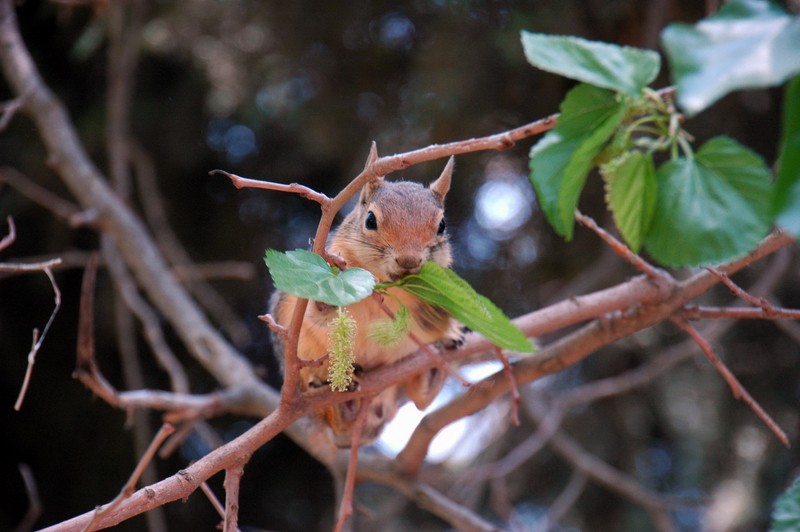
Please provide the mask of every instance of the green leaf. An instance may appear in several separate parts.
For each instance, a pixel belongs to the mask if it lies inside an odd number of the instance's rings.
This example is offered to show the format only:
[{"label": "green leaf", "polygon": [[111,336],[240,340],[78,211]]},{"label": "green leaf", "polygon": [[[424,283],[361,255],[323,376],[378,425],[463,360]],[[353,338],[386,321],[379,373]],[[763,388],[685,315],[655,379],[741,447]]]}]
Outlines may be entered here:
[{"label": "green leaf", "polygon": [[777,86],[800,70],[800,55],[796,52],[800,39],[800,17],[793,17],[776,5],[763,0],[732,0],[723,5],[716,14],[693,25],[676,23],[669,26],[662,32],[662,42],[669,61],[673,78],[677,88],[677,102],[689,116],[698,113],[729,92],[741,89]]},{"label": "green leaf", "polygon": [[784,492],[776,501],[773,509],[772,518],[773,522],[770,530],[775,532],[792,531],[800,530],[800,479],[796,479],[791,487]]},{"label": "green leaf", "polygon": [[534,347],[521,331],[489,300],[476,292],[469,284],[450,269],[444,268],[432,261],[427,261],[418,273],[407,276],[389,285],[399,286],[425,302],[445,309],[457,320],[499,347],[519,352],[533,352]]},{"label": "green leaf", "polygon": [[783,129],[779,161],[779,167],[773,204],[773,211],[777,216],[776,223],[795,237],[800,237],[800,75],[791,81],[787,88],[784,101]]},{"label": "green leaf", "polygon": [[529,63],[541,69],[596,86],[626,93],[634,97],[656,77],[660,69],[660,56],[653,51],[588,40],[572,36],[547,35],[522,31],[522,42],[525,54]]},{"label": "green leaf", "polygon": [[666,163],[658,169],[656,176],[658,187],[655,213],[651,230],[645,241],[645,247],[656,260],[668,266],[691,266],[718,263],[738,257],[752,250],[770,230],[771,173],[763,160],[755,153],[727,137],[717,137],[708,141],[697,153],[693,160],[681,158]]},{"label": "green leaf", "polygon": [[301,249],[284,253],[269,248],[266,253],[265,260],[276,287],[286,293],[336,306],[346,306],[368,297],[372,292],[375,282],[373,275],[364,269],[352,268],[336,272],[317,254]]},{"label": "green leaf", "polygon": [[601,172],[606,180],[607,202],[613,214],[614,220],[621,234],[628,245],[634,252],[638,252],[650,228],[655,211],[657,187],[655,168],[651,154],[638,151],[628,151],[601,167]]},{"label": "green leaf", "polygon": [[623,118],[627,105],[623,102],[619,102],[612,92],[589,85],[581,84],[572,89],[561,104],[561,113],[557,123],[530,151],[530,178],[536,191],[539,203],[548,220],[557,232],[568,240],[572,239],[574,224],[574,212],[577,207],[579,197],[595,157],[601,150]]}]

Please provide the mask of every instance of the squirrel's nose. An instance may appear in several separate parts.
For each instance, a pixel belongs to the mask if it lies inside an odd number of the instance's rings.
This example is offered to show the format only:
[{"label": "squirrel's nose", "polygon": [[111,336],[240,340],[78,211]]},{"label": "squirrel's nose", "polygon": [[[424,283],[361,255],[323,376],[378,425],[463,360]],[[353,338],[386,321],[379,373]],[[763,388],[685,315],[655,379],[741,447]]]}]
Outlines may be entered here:
[{"label": "squirrel's nose", "polygon": [[413,271],[418,269],[421,264],[422,260],[421,256],[415,255],[402,255],[395,258],[395,260],[400,267],[404,270],[409,271]]}]

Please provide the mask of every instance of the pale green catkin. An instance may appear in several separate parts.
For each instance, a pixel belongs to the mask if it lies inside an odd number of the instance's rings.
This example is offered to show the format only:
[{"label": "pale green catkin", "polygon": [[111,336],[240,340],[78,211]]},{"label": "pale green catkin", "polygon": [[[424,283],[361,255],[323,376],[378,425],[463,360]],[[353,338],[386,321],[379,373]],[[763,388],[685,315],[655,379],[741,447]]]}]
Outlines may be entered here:
[{"label": "pale green catkin", "polygon": [[411,322],[410,314],[405,306],[401,306],[395,314],[394,319],[385,319],[377,320],[371,324],[368,334],[370,339],[377,343],[380,347],[385,348],[392,347],[404,339],[410,330]]},{"label": "pale green catkin", "polygon": [[354,351],[356,323],[344,307],[338,307],[337,315],[331,322],[329,328],[329,362],[328,377],[331,389],[335,391],[343,392],[348,390],[353,376]]}]

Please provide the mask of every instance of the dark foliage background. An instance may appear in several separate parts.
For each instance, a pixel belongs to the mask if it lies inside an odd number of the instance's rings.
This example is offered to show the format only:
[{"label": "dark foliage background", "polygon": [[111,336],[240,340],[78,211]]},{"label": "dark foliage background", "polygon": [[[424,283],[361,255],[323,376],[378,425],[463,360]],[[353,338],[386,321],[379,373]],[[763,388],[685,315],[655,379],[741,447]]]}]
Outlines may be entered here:
[{"label": "dark foliage background", "polygon": [[[694,21],[704,16],[702,3],[686,1],[451,1],[447,0],[318,2],[306,1],[198,0],[145,3],[141,55],[135,81],[130,127],[153,161],[172,227],[197,263],[232,260],[251,263],[256,273],[248,280],[221,280],[214,283],[248,328],[238,347],[264,369],[265,378],[278,386],[265,327],[255,317],[265,310],[271,286],[261,259],[265,248],[288,249],[305,246],[317,223],[317,207],[297,197],[254,190],[236,190],[224,178],[207,176],[214,167],[250,177],[302,183],[332,195],[358,173],[373,139],[382,155],[500,131],[555,113],[571,82],[527,66],[519,42],[519,30],[566,34],[656,49],[659,29],[672,20]],[[45,324],[54,298],[44,274],[0,277],[0,423],[6,427],[0,529],[10,530],[21,520],[28,503],[17,467],[23,462],[32,468],[45,510],[37,526],[56,523],[112,499],[136,464],[128,417],[95,398],[70,376],[74,366],[81,266],[100,242],[93,230],[74,229],[0,182],[0,214],[15,217],[17,242],[0,256],[2,262],[53,254],[76,257],[56,273],[64,304],[40,354],[22,412],[11,410],[23,376],[33,328]],[[685,529],[714,528],[711,512],[722,512],[738,530],[766,530],[772,501],[786,487],[799,463],[795,452],[781,447],[743,404],[734,400],[720,377],[698,355],[643,388],[572,411],[564,427],[590,451],[654,489],[672,495],[709,497],[705,507],[676,510],[677,523]],[[558,300],[623,281],[634,273],[582,229],[566,244],[547,227],[525,180],[529,142],[507,152],[459,156],[454,187],[448,198],[448,219],[459,273],[513,316]],[[108,6],[28,1],[18,7],[23,34],[45,78],[67,106],[91,155],[105,169]],[[240,523],[244,529],[310,530],[331,528],[335,492],[328,473],[287,439],[281,437],[265,446],[246,467]],[[798,332],[770,322],[733,323],[716,344],[744,385],[797,441]],[[730,134],[774,162],[777,148],[780,92],[753,91],[732,95],[686,125],[699,141],[718,133]],[[631,337],[536,387],[535,394],[552,394],[635,368],[685,339],[667,326]],[[518,524],[531,526],[569,481],[571,467],[546,449],[506,478]],[[651,526],[641,508],[591,482],[563,521],[566,530],[644,530]],[[20,115],[0,135],[0,161],[61,196],[70,197],[47,163],[36,129]],[[118,388],[125,388],[118,356],[110,279],[101,273],[97,298],[97,352],[103,372]],[[786,306],[800,307],[795,249],[738,276],[741,285],[776,278],[775,298]],[[170,530],[211,530],[218,519],[202,496],[194,495],[185,503],[166,506]],[[536,425],[526,418],[520,427],[507,426],[474,462],[500,457],[530,434]],[[441,530],[444,524],[401,501],[392,506],[398,517],[384,529]],[[158,466],[165,476],[208,451],[198,438]],[[594,176],[580,208],[603,221],[602,182]],[[230,417],[211,420],[222,439],[233,437],[255,421]],[[164,387],[165,380],[140,339],[146,387]],[[217,384],[179,352],[190,369],[194,393],[212,391]],[[444,160],[408,169],[404,178],[427,181],[438,175]],[[488,518],[497,518],[488,488],[472,492]],[[384,488],[361,486],[362,505],[378,504]],[[731,296],[719,288],[708,302],[728,303]],[[142,530],[143,518],[120,525],[119,530]],[[666,67],[654,86],[669,84]],[[132,200],[139,206],[150,200],[140,193]],[[10,98],[7,86],[0,84],[0,99]]]}]

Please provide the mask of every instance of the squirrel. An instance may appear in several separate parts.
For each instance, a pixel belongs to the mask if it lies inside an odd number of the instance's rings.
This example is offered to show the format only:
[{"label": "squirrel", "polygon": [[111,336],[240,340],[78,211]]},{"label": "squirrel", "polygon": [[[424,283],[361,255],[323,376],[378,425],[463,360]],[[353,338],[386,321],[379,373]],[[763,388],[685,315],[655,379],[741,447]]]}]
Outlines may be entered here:
[{"label": "squirrel", "polygon": [[[444,216],[444,202],[450,186],[454,162],[451,157],[441,175],[428,186],[406,181],[387,181],[382,177],[371,180],[361,190],[357,204],[329,239],[328,252],[342,258],[348,267],[359,267],[371,272],[378,282],[393,281],[418,271],[425,262],[431,260],[444,267],[451,266],[452,256]],[[427,304],[400,288],[388,288],[383,303],[394,315],[403,304],[412,318],[409,335],[389,347],[383,347],[369,337],[370,323],[388,317],[380,302],[370,297],[345,307],[356,323],[354,365],[356,369],[350,392],[358,389],[361,372],[391,364],[420,349],[415,339],[424,344],[439,344],[447,348],[457,347],[463,340],[463,329],[444,309]],[[360,437],[360,445],[372,443],[380,434],[385,424],[393,418],[400,404],[408,397],[421,410],[429,406],[442,387],[445,377],[441,368],[434,368],[384,390],[370,400]],[[298,357],[303,361],[321,360],[328,351],[328,323],[336,314],[335,307],[309,301],[303,320],[298,343]],[[331,429],[333,442],[339,447],[349,448],[353,426],[365,401],[354,399],[327,408],[315,414]],[[276,291],[270,301],[270,313],[280,325],[288,326],[297,300],[296,296]],[[328,365],[326,357],[320,366],[305,366],[300,369],[300,381],[303,391],[327,385]],[[272,338],[275,352],[283,365],[283,338],[274,332]]]}]

